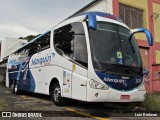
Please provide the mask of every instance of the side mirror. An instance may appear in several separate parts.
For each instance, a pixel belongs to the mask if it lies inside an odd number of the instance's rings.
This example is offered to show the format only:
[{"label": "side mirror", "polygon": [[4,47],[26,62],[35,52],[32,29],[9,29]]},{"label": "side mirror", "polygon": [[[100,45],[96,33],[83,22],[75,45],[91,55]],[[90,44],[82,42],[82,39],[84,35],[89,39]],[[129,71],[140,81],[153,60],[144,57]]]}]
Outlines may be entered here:
[{"label": "side mirror", "polygon": [[94,30],[98,29],[97,28],[97,23],[96,16],[94,15],[88,15],[88,20],[89,24],[88,22],[89,28],[90,28]]},{"label": "side mirror", "polygon": [[88,25],[90,29],[96,30],[97,28],[97,24],[96,15],[93,13],[86,12],[86,13],[81,14],[84,15],[82,14],[86,15],[85,19],[88,19]]},{"label": "side mirror", "polygon": [[136,28],[138,29],[134,29],[130,31],[132,32],[129,40],[131,40],[133,34],[138,33],[142,33],[143,31],[146,35],[148,42],[149,46],[152,46],[153,44],[153,40],[152,35],[147,29],[141,28]]}]

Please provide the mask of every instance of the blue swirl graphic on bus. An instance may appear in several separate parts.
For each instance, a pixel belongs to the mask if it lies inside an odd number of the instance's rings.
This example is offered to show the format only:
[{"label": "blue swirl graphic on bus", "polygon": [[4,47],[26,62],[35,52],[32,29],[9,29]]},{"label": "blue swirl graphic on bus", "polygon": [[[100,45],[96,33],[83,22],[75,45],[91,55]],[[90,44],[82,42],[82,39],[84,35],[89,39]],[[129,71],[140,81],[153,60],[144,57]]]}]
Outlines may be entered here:
[{"label": "blue swirl graphic on bus", "polygon": [[40,58],[36,58],[32,59],[32,65],[37,65],[38,64],[42,65],[43,64],[50,63],[51,59],[55,56],[55,53],[51,53],[51,54],[48,55],[48,54],[45,56]]},{"label": "blue swirl graphic on bus", "polygon": [[127,91],[132,90],[138,87],[143,81],[143,76],[124,76],[113,74],[109,74],[96,71],[97,76],[108,86],[114,89],[122,91]]}]

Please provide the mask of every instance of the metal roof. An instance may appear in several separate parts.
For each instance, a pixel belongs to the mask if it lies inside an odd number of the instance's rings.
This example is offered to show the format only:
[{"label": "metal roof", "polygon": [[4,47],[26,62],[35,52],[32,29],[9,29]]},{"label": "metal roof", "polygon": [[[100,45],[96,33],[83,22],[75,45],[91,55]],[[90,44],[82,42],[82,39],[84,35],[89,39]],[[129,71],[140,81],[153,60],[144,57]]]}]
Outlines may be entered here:
[{"label": "metal roof", "polygon": [[67,19],[72,17],[83,12],[83,10],[84,10],[97,2],[102,1],[104,0],[94,0],[88,4],[73,14],[67,18]]}]

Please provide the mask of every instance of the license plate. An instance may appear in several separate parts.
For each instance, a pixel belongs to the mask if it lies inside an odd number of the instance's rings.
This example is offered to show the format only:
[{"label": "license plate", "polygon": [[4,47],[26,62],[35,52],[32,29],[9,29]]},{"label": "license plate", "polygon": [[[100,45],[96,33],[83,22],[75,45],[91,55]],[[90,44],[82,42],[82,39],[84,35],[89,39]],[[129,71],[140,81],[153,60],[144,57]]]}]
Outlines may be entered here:
[{"label": "license plate", "polygon": [[120,99],[125,100],[130,100],[130,95],[122,95],[121,94]]}]

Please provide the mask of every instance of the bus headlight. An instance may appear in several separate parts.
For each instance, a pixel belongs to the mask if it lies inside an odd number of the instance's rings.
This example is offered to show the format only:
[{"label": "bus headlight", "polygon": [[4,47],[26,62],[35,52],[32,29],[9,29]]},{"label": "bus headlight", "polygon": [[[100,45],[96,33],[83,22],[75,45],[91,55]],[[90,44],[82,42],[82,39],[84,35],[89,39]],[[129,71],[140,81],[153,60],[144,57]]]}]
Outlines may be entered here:
[{"label": "bus headlight", "polygon": [[106,85],[100,83],[94,80],[90,80],[90,82],[89,83],[91,88],[96,89],[101,89],[106,90],[110,88]]},{"label": "bus headlight", "polygon": [[138,88],[139,91],[145,91],[145,86],[143,82]]}]

